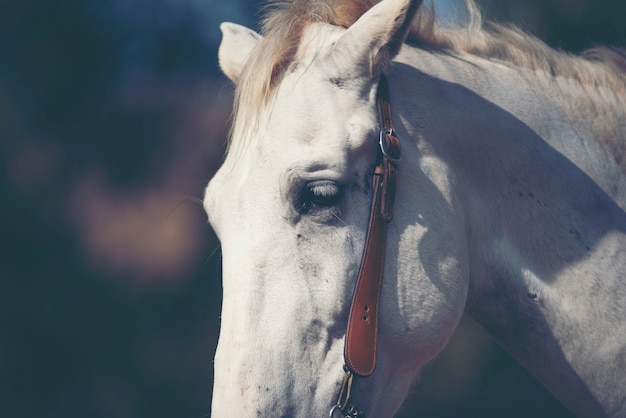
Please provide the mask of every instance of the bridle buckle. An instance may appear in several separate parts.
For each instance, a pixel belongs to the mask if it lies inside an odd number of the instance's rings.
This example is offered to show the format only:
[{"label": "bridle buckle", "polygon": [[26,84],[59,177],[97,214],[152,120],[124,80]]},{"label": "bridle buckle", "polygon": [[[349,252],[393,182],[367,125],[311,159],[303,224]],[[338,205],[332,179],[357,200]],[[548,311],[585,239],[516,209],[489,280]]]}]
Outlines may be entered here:
[{"label": "bridle buckle", "polygon": [[390,127],[385,127],[380,130],[379,141],[379,145],[382,153],[389,161],[395,165],[398,165],[401,161],[401,153],[400,142],[398,137],[394,129]]}]

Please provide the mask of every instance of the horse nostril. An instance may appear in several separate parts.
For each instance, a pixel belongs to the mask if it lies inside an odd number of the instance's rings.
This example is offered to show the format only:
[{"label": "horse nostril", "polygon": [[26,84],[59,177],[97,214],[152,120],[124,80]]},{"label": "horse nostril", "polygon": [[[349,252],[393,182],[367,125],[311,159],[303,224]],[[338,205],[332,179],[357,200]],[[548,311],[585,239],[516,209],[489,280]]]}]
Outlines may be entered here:
[{"label": "horse nostril", "polygon": [[368,306],[364,306],[364,310],[367,312],[369,309],[369,307]]},{"label": "horse nostril", "polygon": [[367,317],[368,319],[367,315],[363,315],[362,319],[365,321],[367,321]]}]

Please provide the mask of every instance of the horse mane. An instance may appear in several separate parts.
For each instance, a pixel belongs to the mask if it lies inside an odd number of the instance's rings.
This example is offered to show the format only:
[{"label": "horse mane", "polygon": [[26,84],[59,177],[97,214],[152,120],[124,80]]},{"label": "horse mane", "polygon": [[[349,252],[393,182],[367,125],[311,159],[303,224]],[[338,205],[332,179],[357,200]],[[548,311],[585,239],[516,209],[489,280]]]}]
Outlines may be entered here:
[{"label": "horse mane", "polygon": [[536,37],[521,30],[514,26],[498,24],[491,22],[483,22],[482,14],[473,0],[466,0],[469,14],[469,21],[465,27],[449,28],[438,26],[435,21],[434,10],[428,11],[428,19],[417,19],[407,41],[422,47],[459,53],[466,53],[528,69],[543,71],[555,77],[559,76],[578,81],[582,85],[598,87],[607,87],[612,90],[626,93],[626,49],[616,47],[600,46],[583,51],[579,56],[554,49]]},{"label": "horse mane", "polygon": [[[602,87],[619,95],[626,95],[626,49],[606,47],[599,47],[588,50],[577,56],[553,49],[537,38],[514,27],[483,21],[482,15],[474,0],[466,0],[469,16],[467,24],[459,27],[448,27],[440,24],[436,19],[434,7],[420,7],[407,39],[408,44],[431,50],[461,54],[466,53],[502,63],[533,70],[543,71],[555,77],[559,76],[575,80],[584,86]],[[261,45],[254,50],[246,64],[236,90],[234,110],[248,124],[254,117],[254,111],[268,102],[295,55],[303,32],[308,25],[316,23],[326,23],[347,28],[380,0],[269,0],[261,26],[261,33],[264,37]]]}]

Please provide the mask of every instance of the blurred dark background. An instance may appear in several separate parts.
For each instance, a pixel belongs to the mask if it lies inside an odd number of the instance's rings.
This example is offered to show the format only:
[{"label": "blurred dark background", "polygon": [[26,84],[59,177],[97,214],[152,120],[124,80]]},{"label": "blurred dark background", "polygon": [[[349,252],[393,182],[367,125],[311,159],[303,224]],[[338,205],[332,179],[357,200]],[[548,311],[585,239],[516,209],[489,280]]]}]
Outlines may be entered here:
[{"label": "blurred dark background", "polygon": [[[218,22],[229,20],[255,27],[260,3],[244,0],[64,0],[0,0],[0,391],[0,417],[103,417],[200,418],[209,416],[212,385],[212,358],[218,334],[221,289],[219,246],[197,201],[223,155],[233,90],[217,68]],[[447,351],[425,370],[423,381],[401,417],[565,417],[570,416],[521,368],[472,322],[466,319]],[[480,2],[488,18],[520,25],[553,45],[574,53],[598,43],[626,46],[626,2],[613,0],[486,0]]]}]

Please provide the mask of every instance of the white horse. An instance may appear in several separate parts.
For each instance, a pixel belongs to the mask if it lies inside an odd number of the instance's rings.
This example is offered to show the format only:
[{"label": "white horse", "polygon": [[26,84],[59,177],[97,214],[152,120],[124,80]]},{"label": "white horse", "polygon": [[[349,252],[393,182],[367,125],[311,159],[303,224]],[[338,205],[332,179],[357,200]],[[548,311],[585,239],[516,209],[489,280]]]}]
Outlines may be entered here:
[{"label": "white horse", "polygon": [[578,58],[552,50],[527,34],[493,25],[484,30],[475,10],[469,27],[457,29],[438,28],[417,0],[385,0],[373,6],[366,0],[294,0],[271,7],[261,35],[236,24],[224,24],[219,59],[223,71],[238,86],[231,144],[224,164],[208,185],[204,205],[221,242],[223,254],[223,306],[221,332],[216,356],[212,417],[326,417],[337,401],[343,374],[344,337],[367,230],[372,194],[372,175],[379,151],[376,94],[381,72],[388,77],[395,132],[402,142],[394,219],[388,224],[374,374],[353,382],[349,400],[362,414],[342,410],[345,416],[393,417],[423,366],[444,348],[464,313],[468,313],[576,415],[583,417],[626,417],[626,60],[620,51],[603,49]]}]

